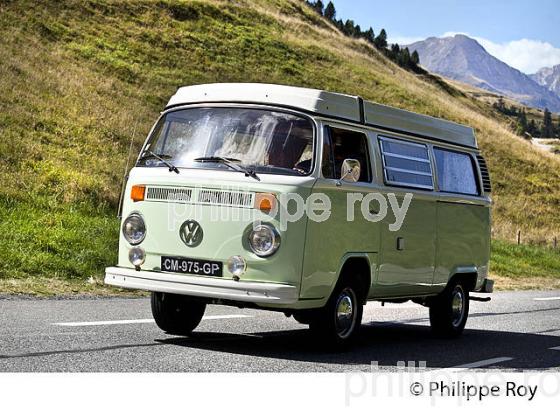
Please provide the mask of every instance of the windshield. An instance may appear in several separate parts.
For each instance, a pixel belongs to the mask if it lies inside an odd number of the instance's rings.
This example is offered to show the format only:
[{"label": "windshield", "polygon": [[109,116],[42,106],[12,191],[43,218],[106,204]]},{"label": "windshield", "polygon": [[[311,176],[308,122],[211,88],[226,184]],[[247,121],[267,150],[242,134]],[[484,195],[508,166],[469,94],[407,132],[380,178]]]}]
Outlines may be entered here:
[{"label": "windshield", "polygon": [[291,175],[305,175],[311,173],[313,154],[313,127],[311,121],[306,118],[287,113],[258,109],[234,108],[189,108],[170,112],[163,116],[156,126],[138,162],[138,166],[148,166],[165,167],[165,162],[179,168],[207,168],[231,170],[227,165],[220,161],[200,161],[201,158],[223,158],[259,173],[273,173]]}]

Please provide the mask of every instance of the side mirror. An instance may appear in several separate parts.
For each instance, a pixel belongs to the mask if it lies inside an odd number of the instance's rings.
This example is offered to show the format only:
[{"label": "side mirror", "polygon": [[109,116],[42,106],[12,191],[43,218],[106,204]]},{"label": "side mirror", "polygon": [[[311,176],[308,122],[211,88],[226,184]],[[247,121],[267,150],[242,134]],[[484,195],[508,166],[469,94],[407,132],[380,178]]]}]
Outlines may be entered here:
[{"label": "side mirror", "polygon": [[354,183],[359,181],[361,170],[360,162],[355,159],[345,159],[342,164],[341,169],[341,176],[340,181],[342,181]]}]

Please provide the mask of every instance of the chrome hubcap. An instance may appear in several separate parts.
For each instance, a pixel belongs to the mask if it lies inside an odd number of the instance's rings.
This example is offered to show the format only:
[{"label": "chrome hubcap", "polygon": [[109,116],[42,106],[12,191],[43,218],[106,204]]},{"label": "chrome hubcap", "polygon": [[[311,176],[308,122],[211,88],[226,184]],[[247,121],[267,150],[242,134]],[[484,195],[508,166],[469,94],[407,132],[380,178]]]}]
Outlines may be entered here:
[{"label": "chrome hubcap", "polygon": [[336,315],[335,319],[337,334],[342,338],[347,337],[352,331],[355,325],[355,295],[351,288],[346,288],[339,296],[336,306]]},{"label": "chrome hubcap", "polygon": [[464,299],[464,295],[461,287],[456,287],[453,292],[452,297],[452,323],[455,327],[459,326],[463,319],[465,306]]}]

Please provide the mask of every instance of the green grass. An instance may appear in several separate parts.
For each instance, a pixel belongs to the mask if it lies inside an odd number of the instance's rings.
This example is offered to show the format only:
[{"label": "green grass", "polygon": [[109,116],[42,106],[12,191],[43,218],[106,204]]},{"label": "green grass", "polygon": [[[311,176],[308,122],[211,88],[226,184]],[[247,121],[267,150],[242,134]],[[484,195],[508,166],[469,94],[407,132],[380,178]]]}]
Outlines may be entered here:
[{"label": "green grass", "polygon": [[40,206],[23,203],[14,203],[8,204],[4,202],[0,208],[0,243],[4,244],[0,249],[0,278],[25,278],[29,276],[38,276],[50,278],[66,278],[70,279],[96,277],[100,275],[101,267],[116,264],[116,251],[118,243],[118,220],[112,210],[97,210],[85,205],[60,205],[51,207],[45,203]]},{"label": "green grass", "polygon": [[492,246],[492,255],[490,265],[490,277],[496,280],[495,288],[499,290],[534,289],[556,289],[560,288],[560,248],[554,249],[550,247],[537,245],[519,245],[504,241],[498,240],[494,240]]},{"label": "green grass", "polygon": [[[19,280],[23,283],[39,283],[32,278],[70,279],[82,283],[91,276],[99,283],[105,266],[115,263],[118,223],[114,217],[131,134],[136,133],[135,152],[170,95],[181,85],[214,82],[239,81],[269,82],[326,89],[360,95],[371,100],[471,125],[475,128],[494,181],[494,237],[510,240],[520,228],[525,240],[537,243],[560,234],[560,160],[551,159],[511,133],[503,117],[483,103],[434,76],[415,75],[402,70],[364,42],[343,37],[300,0],[239,0],[235,2],[215,0],[121,1],[105,0],[42,2],[0,0],[0,280]],[[505,247],[494,245],[499,272],[515,271],[514,265],[523,266],[524,255],[505,257]],[[543,271],[531,269],[532,275]]]},{"label": "green grass", "polygon": [[508,242],[498,240],[494,240],[492,246],[491,272],[499,276],[511,278],[528,277],[544,277],[560,279],[560,248],[556,249],[535,245],[519,245]]}]

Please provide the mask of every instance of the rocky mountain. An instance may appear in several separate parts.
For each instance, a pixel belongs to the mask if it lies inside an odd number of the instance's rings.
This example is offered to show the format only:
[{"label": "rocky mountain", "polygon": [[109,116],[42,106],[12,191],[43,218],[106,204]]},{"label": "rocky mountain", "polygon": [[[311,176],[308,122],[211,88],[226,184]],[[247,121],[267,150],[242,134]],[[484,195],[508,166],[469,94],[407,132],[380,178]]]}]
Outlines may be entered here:
[{"label": "rocky mountain", "polygon": [[539,84],[547,88],[551,91],[560,97],[560,64],[552,67],[546,67],[541,69],[536,73],[531,75],[530,77]]},{"label": "rocky mountain", "polygon": [[528,105],[540,108],[548,107],[552,112],[560,112],[560,97],[528,76],[491,55],[475,40],[467,36],[458,34],[452,37],[437,38],[431,37],[425,40],[413,43],[408,46],[411,51],[415,50],[419,53],[421,65],[430,71],[500,94],[510,97]]}]

